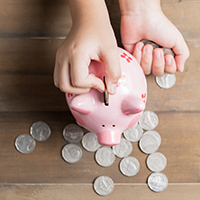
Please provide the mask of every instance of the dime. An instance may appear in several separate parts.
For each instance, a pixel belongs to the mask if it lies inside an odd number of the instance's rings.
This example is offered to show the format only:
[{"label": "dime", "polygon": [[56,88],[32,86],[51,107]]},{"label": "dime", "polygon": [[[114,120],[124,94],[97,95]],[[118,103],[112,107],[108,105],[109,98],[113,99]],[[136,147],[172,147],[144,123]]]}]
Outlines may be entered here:
[{"label": "dime", "polygon": [[94,184],[94,189],[96,193],[100,195],[105,196],[109,194],[113,191],[114,187],[114,183],[112,179],[110,177],[106,176],[99,176],[99,177],[95,179]]},{"label": "dime", "polygon": [[26,134],[22,134],[18,136],[15,141],[15,146],[18,151],[24,154],[28,154],[28,153],[32,152],[35,147],[36,144],[35,141],[30,135]]},{"label": "dime", "polygon": [[62,150],[62,156],[65,161],[69,163],[75,163],[79,161],[81,159],[82,155],[82,151],[80,147],[78,145],[74,144],[68,144],[64,146]]},{"label": "dime", "polygon": [[175,74],[172,74],[164,73],[164,75],[160,77],[156,77],[156,82],[160,87],[164,89],[168,89],[172,87],[172,85],[173,87],[176,81],[176,77]]},{"label": "dime", "polygon": [[142,128],[146,130],[153,130],[158,124],[158,118],[156,114],[154,112],[150,111],[144,111],[142,115],[139,120],[139,123]]},{"label": "dime", "polygon": [[160,192],[164,190],[164,188],[165,190],[168,184],[168,180],[167,177],[162,173],[158,172],[156,173],[152,173],[148,178],[148,185],[151,190],[155,192]]},{"label": "dime", "polygon": [[104,146],[99,149],[98,150],[95,155],[96,162],[100,165],[106,167],[107,167],[113,164],[115,160],[115,156],[111,148],[109,147]]},{"label": "dime", "polygon": [[128,140],[132,142],[136,142],[139,141],[143,134],[143,130],[139,124],[135,124],[137,125],[133,126],[127,130],[123,132],[124,137]]},{"label": "dime", "polygon": [[142,151],[147,154],[149,154],[153,153],[157,151],[160,145],[159,141],[158,140],[155,135],[151,134],[144,134],[142,138],[140,139],[139,146]]},{"label": "dime", "polygon": [[76,143],[80,142],[83,136],[83,131],[78,125],[74,124],[70,124],[66,126],[63,131],[63,136],[66,141],[70,143]]},{"label": "dime", "polygon": [[157,139],[159,143],[159,147],[161,143],[161,137],[159,133],[153,130],[151,131],[146,131],[144,134],[144,135],[149,134],[150,134],[154,135]]},{"label": "dime", "polygon": [[51,134],[51,130],[49,126],[44,122],[40,121],[33,123],[31,127],[30,128],[30,133],[33,138],[38,141],[45,141],[49,138]]},{"label": "dime", "polygon": [[86,133],[83,137],[82,141],[82,145],[86,150],[90,152],[94,152],[100,148],[101,146],[98,142],[97,136],[96,134],[92,132],[90,132]]},{"label": "dime", "polygon": [[136,158],[132,157],[125,157],[127,158],[123,158],[120,163],[120,171],[126,176],[132,176],[136,175],[139,171],[140,167],[140,163],[139,162]]},{"label": "dime", "polygon": [[117,157],[122,158],[129,156],[132,152],[132,146],[131,142],[123,138],[121,138],[121,141],[118,145],[112,146],[113,152]]},{"label": "dime", "polygon": [[160,172],[164,170],[166,166],[167,162],[166,158],[162,153],[156,152],[148,156],[147,161],[147,165],[150,170],[154,172]]}]

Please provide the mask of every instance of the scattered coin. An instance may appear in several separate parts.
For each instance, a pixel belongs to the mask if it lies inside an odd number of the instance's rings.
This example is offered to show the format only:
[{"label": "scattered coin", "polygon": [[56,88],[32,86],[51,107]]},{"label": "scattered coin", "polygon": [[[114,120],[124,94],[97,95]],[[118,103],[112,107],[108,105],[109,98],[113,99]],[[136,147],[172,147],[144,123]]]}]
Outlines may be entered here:
[{"label": "scattered coin", "polygon": [[139,120],[139,123],[142,128],[146,130],[151,130],[155,129],[158,124],[158,118],[156,114],[157,113],[155,113],[151,111],[144,111],[142,115]]},{"label": "scattered coin", "polygon": [[28,154],[28,153],[32,152],[35,147],[36,144],[35,141],[30,135],[26,134],[22,134],[18,136],[15,141],[15,146],[18,151],[24,154]]},{"label": "scattered coin", "polygon": [[164,75],[160,77],[156,77],[156,82],[160,87],[164,89],[168,89],[172,87],[172,85],[173,87],[176,81],[176,77],[175,74],[172,74],[164,73]]},{"label": "scattered coin", "polygon": [[136,175],[139,171],[140,167],[140,164],[138,160],[134,157],[125,157],[127,158],[123,158],[120,163],[120,171],[126,176],[132,176]]},{"label": "scattered coin", "polygon": [[153,153],[157,151],[160,145],[159,141],[158,140],[154,134],[150,134],[150,133],[148,134],[144,134],[142,138],[140,139],[139,146],[142,151],[147,154],[149,154]]},{"label": "scattered coin", "polygon": [[95,190],[97,194],[104,196],[108,195],[109,194],[113,191],[114,187],[114,183],[113,181],[110,177],[106,176],[99,176],[99,177],[95,179],[94,184],[94,190]]},{"label": "scattered coin", "polygon": [[154,172],[160,172],[164,170],[167,164],[167,162],[166,158],[162,153],[156,152],[154,153],[149,155],[147,159],[147,165],[150,170]]},{"label": "scattered coin", "polygon": [[104,167],[107,167],[113,164],[115,160],[115,156],[111,148],[109,147],[104,146],[99,149],[98,150],[95,155],[96,162],[100,165]]},{"label": "scattered coin", "polygon": [[122,158],[129,156],[132,152],[132,146],[131,142],[125,139],[126,138],[121,138],[121,141],[118,145],[112,146],[113,152],[117,157]]},{"label": "scattered coin", "polygon": [[124,137],[131,142],[135,142],[139,141],[143,134],[143,130],[139,124],[135,124],[137,125],[133,126],[127,130],[123,132]]},{"label": "scattered coin", "polygon": [[151,190],[155,192],[160,192],[164,190],[164,188],[165,190],[168,184],[168,180],[166,176],[162,173],[158,172],[154,173],[152,173],[148,178],[148,185]]},{"label": "scattered coin", "polygon": [[94,152],[100,148],[101,146],[98,142],[97,136],[96,134],[92,132],[89,132],[84,135],[82,140],[82,144],[85,149],[90,152]]},{"label": "scattered coin", "polygon": [[82,151],[80,147],[78,145],[74,144],[68,144],[64,146],[62,150],[62,156],[65,161],[69,163],[75,163],[79,161],[81,159],[82,155]]},{"label": "scattered coin", "polygon": [[49,126],[44,122],[40,121],[33,123],[30,129],[30,133],[33,138],[38,141],[45,141],[49,138],[51,134],[51,130]]},{"label": "scattered coin", "polygon": [[157,139],[159,143],[159,147],[161,143],[161,137],[159,133],[153,130],[151,131],[146,131],[144,134],[144,135],[149,134],[150,134],[154,135]]},{"label": "scattered coin", "polygon": [[66,126],[63,131],[63,136],[66,141],[70,143],[76,143],[80,142],[83,136],[83,131],[78,125],[74,124],[70,124]]}]

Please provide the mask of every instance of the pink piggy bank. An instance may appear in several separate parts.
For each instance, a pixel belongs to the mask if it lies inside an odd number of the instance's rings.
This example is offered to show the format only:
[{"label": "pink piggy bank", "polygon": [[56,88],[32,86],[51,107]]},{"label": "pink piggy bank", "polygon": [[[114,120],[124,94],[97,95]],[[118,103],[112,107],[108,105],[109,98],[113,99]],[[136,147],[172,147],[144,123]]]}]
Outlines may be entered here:
[{"label": "pink piggy bank", "polygon": [[[109,95],[109,105],[104,104],[104,94],[95,89],[91,89],[88,93],[84,94],[75,95],[75,94],[66,93],[66,97],[68,105],[70,109],[78,124],[83,127],[92,132],[96,133],[98,138],[98,142],[103,145],[107,145],[111,146],[119,144],[121,139],[121,133],[128,129],[137,123],[145,107],[147,95],[147,90],[146,79],[142,69],[134,57],[123,49],[119,48],[119,55],[122,73],[122,75],[117,84],[117,87],[115,95]],[[104,75],[105,76],[103,64],[95,61],[92,61],[89,67],[90,73],[92,73],[103,80]]]}]

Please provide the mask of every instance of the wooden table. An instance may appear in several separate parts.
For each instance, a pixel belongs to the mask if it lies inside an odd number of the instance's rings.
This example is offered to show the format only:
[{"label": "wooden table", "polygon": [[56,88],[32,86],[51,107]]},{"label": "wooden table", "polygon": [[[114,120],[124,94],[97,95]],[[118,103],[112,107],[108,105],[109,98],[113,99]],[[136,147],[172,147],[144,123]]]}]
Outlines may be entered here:
[{"label": "wooden table", "polygon": [[[155,130],[159,132],[162,138],[162,142],[159,151],[166,156],[168,164],[164,172],[170,181],[166,190],[160,193],[153,193],[146,184],[147,178],[151,173],[147,168],[145,163],[147,156],[139,150],[137,143],[133,143],[133,151],[131,155],[136,157],[140,161],[141,169],[136,176],[127,178],[120,173],[118,167],[120,161],[118,157],[112,166],[106,168],[98,166],[94,159],[94,154],[83,150],[83,158],[77,164],[68,164],[61,157],[61,149],[66,143],[62,136],[62,130],[68,123],[75,123],[74,119],[70,113],[65,101],[64,94],[54,87],[52,76],[56,51],[71,27],[71,22],[68,5],[65,0],[8,0],[0,0],[0,117],[0,200],[25,200],[46,199],[50,200],[79,199],[103,199],[93,191],[93,180],[100,175],[106,175],[111,177],[115,183],[115,188],[112,194],[104,198],[111,200],[125,199],[150,200],[165,199],[177,200],[200,199],[200,94],[200,58],[200,18],[199,14],[200,6],[200,0],[162,0],[162,6],[164,11],[169,18],[182,32],[190,49],[191,55],[185,67],[184,73],[176,73],[177,80],[174,87],[168,90],[163,90],[157,86],[152,75],[147,76],[148,90],[147,110],[155,111],[159,118],[159,125]],[[36,147],[32,153],[25,155],[18,152],[14,146],[14,140],[20,134],[25,133],[29,134],[30,125],[39,120],[47,122],[53,131],[51,136],[46,142],[37,142]],[[119,32],[120,16],[119,7],[116,0],[109,0],[107,3],[115,32],[120,46],[120,36]]]}]

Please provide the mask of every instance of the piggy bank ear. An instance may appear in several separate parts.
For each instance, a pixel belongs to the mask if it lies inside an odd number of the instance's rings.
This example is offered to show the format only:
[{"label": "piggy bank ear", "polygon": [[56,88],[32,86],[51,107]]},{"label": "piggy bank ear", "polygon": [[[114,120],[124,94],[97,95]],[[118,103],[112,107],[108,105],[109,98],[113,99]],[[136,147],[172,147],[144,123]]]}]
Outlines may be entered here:
[{"label": "piggy bank ear", "polygon": [[122,102],[122,111],[125,115],[136,114],[143,111],[145,108],[145,104],[142,99],[139,98],[134,96],[127,96]]},{"label": "piggy bank ear", "polygon": [[70,108],[73,110],[82,114],[87,114],[91,113],[91,112],[93,108],[93,103],[92,98],[89,97],[84,95],[79,95],[75,96],[71,101],[70,104]]}]

